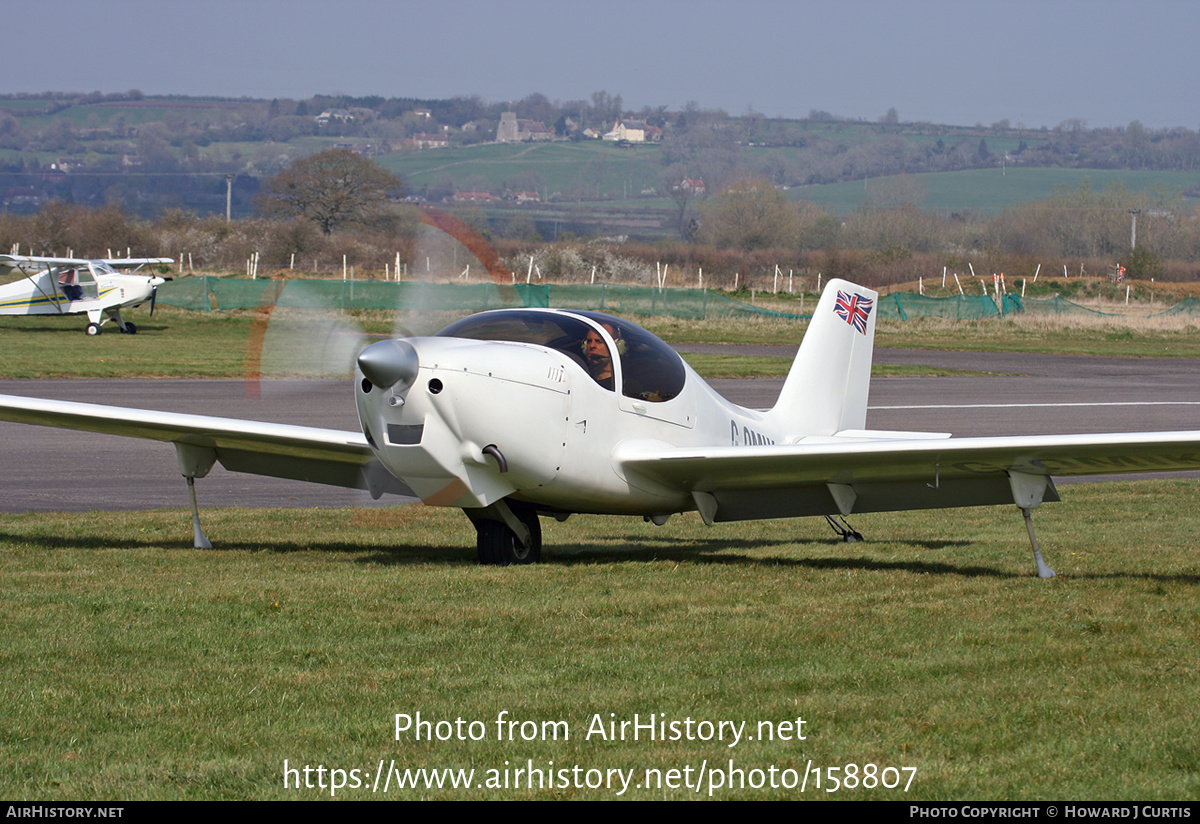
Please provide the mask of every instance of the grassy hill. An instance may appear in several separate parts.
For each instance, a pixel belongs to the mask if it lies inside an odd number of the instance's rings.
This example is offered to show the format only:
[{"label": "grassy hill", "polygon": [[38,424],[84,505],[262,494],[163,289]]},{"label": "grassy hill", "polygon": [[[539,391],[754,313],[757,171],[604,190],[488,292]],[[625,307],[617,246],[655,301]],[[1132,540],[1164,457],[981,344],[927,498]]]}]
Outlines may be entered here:
[{"label": "grassy hill", "polygon": [[509,144],[486,144],[457,148],[390,154],[379,159],[380,165],[402,176],[413,186],[436,186],[440,178],[451,176],[460,189],[471,179],[484,179],[496,191],[508,181],[536,178],[542,182],[541,193],[544,197],[556,192],[566,195],[574,190],[587,199],[635,199],[643,190],[658,187],[663,168],[660,162],[661,150],[656,146],[618,148],[614,144],[600,141]]},{"label": "grassy hill", "polygon": [[[1012,206],[1046,199],[1053,195],[1056,187],[1062,185],[1072,188],[1089,181],[1098,190],[1118,183],[1132,191],[1177,193],[1200,182],[1200,173],[1177,171],[1076,169],[1008,166],[1001,168],[976,169],[911,176],[925,185],[926,197],[918,206],[923,209],[951,214],[972,211],[985,215],[997,214]],[[787,193],[791,200],[808,200],[822,205],[839,214],[847,214],[870,199],[869,181],[860,181],[794,188]]]},{"label": "grassy hill", "polygon": [[[406,179],[412,192],[538,190],[542,205],[518,207],[532,215],[544,237],[565,221],[586,230],[583,210],[602,215],[593,228],[630,226],[633,234],[650,239],[669,236],[679,227],[675,204],[661,194],[666,161],[689,157],[678,168],[704,168],[712,187],[723,177],[766,177],[778,185],[791,184],[789,198],[811,200],[845,216],[888,185],[892,171],[910,169],[906,184],[919,195],[908,201],[933,212],[994,215],[1014,205],[1048,198],[1060,184],[1075,187],[1087,179],[1097,190],[1117,181],[1130,190],[1179,192],[1200,185],[1200,171],[1115,171],[1116,166],[1200,167],[1200,135],[1181,130],[1148,133],[1139,155],[1123,130],[1026,130],[998,124],[992,127],[813,119],[793,120],[727,116],[723,113],[661,113],[665,144],[625,148],[599,141],[472,145],[418,152],[408,148],[407,138],[416,127],[412,112],[386,101],[341,101],[339,105],[356,106],[356,122],[339,130],[315,125],[314,114],[340,102],[331,97],[292,102],[129,95],[0,96],[0,183],[26,200],[58,198],[72,202],[99,202],[116,191],[129,209],[149,217],[172,205],[204,212],[224,210],[222,174],[235,172],[234,214],[249,214],[256,184],[290,160],[337,144],[355,147]],[[467,137],[447,110],[442,121],[420,120],[419,129],[445,130],[455,142]],[[70,169],[70,177],[44,178],[40,169],[59,161]],[[148,181],[112,188],[112,174],[147,176]],[[1058,166],[1000,164],[1005,156]],[[478,113],[494,125],[498,104]],[[508,207],[487,209],[489,217],[505,218]],[[815,180],[844,181],[819,185],[796,185]],[[1076,168],[1089,163],[1109,169]]]}]

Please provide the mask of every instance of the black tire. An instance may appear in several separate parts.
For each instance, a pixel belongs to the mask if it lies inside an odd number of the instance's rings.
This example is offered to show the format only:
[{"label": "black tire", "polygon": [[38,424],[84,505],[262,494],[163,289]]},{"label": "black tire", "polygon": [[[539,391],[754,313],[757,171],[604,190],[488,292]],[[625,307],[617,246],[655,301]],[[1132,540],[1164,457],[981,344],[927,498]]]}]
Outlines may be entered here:
[{"label": "black tire", "polygon": [[132,323],[126,322],[124,331],[128,334],[132,335],[137,333],[137,327]]},{"label": "black tire", "polygon": [[95,323],[89,323],[85,329],[85,333],[89,336],[96,336],[101,334],[102,330],[101,326]]},{"label": "black tire", "polygon": [[540,560],[541,540],[540,522],[536,513],[531,509],[513,507],[513,511],[521,522],[527,526],[530,532],[532,545],[528,547],[523,546],[513,531],[503,522],[491,520],[481,520],[476,523],[478,556],[480,564],[501,566],[534,564]]}]

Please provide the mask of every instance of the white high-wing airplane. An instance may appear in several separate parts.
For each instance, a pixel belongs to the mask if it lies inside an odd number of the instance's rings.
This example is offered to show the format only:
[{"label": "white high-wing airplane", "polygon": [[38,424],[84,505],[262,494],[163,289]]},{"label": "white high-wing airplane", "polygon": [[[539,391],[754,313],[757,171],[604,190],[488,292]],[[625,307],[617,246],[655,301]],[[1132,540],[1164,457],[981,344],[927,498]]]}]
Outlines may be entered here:
[{"label": "white high-wing airplane", "polygon": [[481,564],[531,563],[540,559],[540,517],[590,513],[641,516],[661,526],[674,513],[697,510],[705,522],[825,515],[848,541],[861,538],[843,520],[850,513],[1014,503],[1024,514],[1039,576],[1055,575],[1041,558],[1029,511],[1058,498],[1052,476],[1200,469],[1200,431],[953,439],[946,434],[865,430],[877,293],[836,279],[827,285],[775,407],[764,412],[740,407],[722,398],[664,342],[633,323],[600,313],[551,309],[507,309],[477,314],[455,322],[434,336],[380,341],[358,354],[354,391],[362,432],[352,432],[0,395],[0,419],[173,442],[191,497],[195,545],[209,546],[200,528],[194,482],[219,461],[226,469],[416,497],[431,505],[461,507],[475,526]]},{"label": "white high-wing airplane", "polygon": [[0,278],[16,271],[25,277],[0,287],[0,315],[87,314],[89,322],[85,329],[89,336],[98,335],[109,320],[115,321],[121,332],[135,334],[136,326],[121,317],[121,309],[140,305],[149,300],[153,314],[157,288],[166,278],[121,271],[117,268],[173,263],[171,258],[86,259],[0,255]]}]

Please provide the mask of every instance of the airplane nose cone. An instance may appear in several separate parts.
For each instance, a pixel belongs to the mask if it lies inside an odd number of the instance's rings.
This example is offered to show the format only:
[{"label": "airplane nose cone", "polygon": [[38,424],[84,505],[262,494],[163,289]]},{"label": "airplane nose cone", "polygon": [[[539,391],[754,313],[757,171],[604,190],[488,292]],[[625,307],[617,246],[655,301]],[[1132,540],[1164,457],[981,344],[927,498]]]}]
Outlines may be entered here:
[{"label": "airplane nose cone", "polygon": [[358,366],[365,377],[374,385],[385,389],[397,386],[397,391],[404,391],[415,381],[419,366],[419,358],[413,346],[405,340],[386,340],[368,346],[359,355],[357,360]]}]

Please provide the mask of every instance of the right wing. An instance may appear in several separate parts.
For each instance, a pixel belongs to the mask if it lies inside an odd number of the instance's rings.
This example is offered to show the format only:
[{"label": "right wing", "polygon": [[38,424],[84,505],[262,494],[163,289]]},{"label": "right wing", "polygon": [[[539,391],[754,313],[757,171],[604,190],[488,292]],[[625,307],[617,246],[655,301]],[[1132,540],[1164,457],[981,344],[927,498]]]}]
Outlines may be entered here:
[{"label": "right wing", "polygon": [[621,472],[660,486],[689,493],[707,506],[706,520],[720,521],[1017,503],[1013,476],[1028,478],[1030,485],[1044,490],[1044,501],[1058,500],[1051,476],[1145,473],[1200,469],[1200,431],[952,438],[906,433],[860,432],[806,441],[797,444],[676,448],[653,442],[623,444],[616,455]]},{"label": "right wing", "polygon": [[412,495],[411,490],[382,467],[362,433],[273,423],[23,397],[0,395],[0,420],[171,442],[183,451],[210,451],[226,470],[367,490],[376,498],[385,493]]}]

